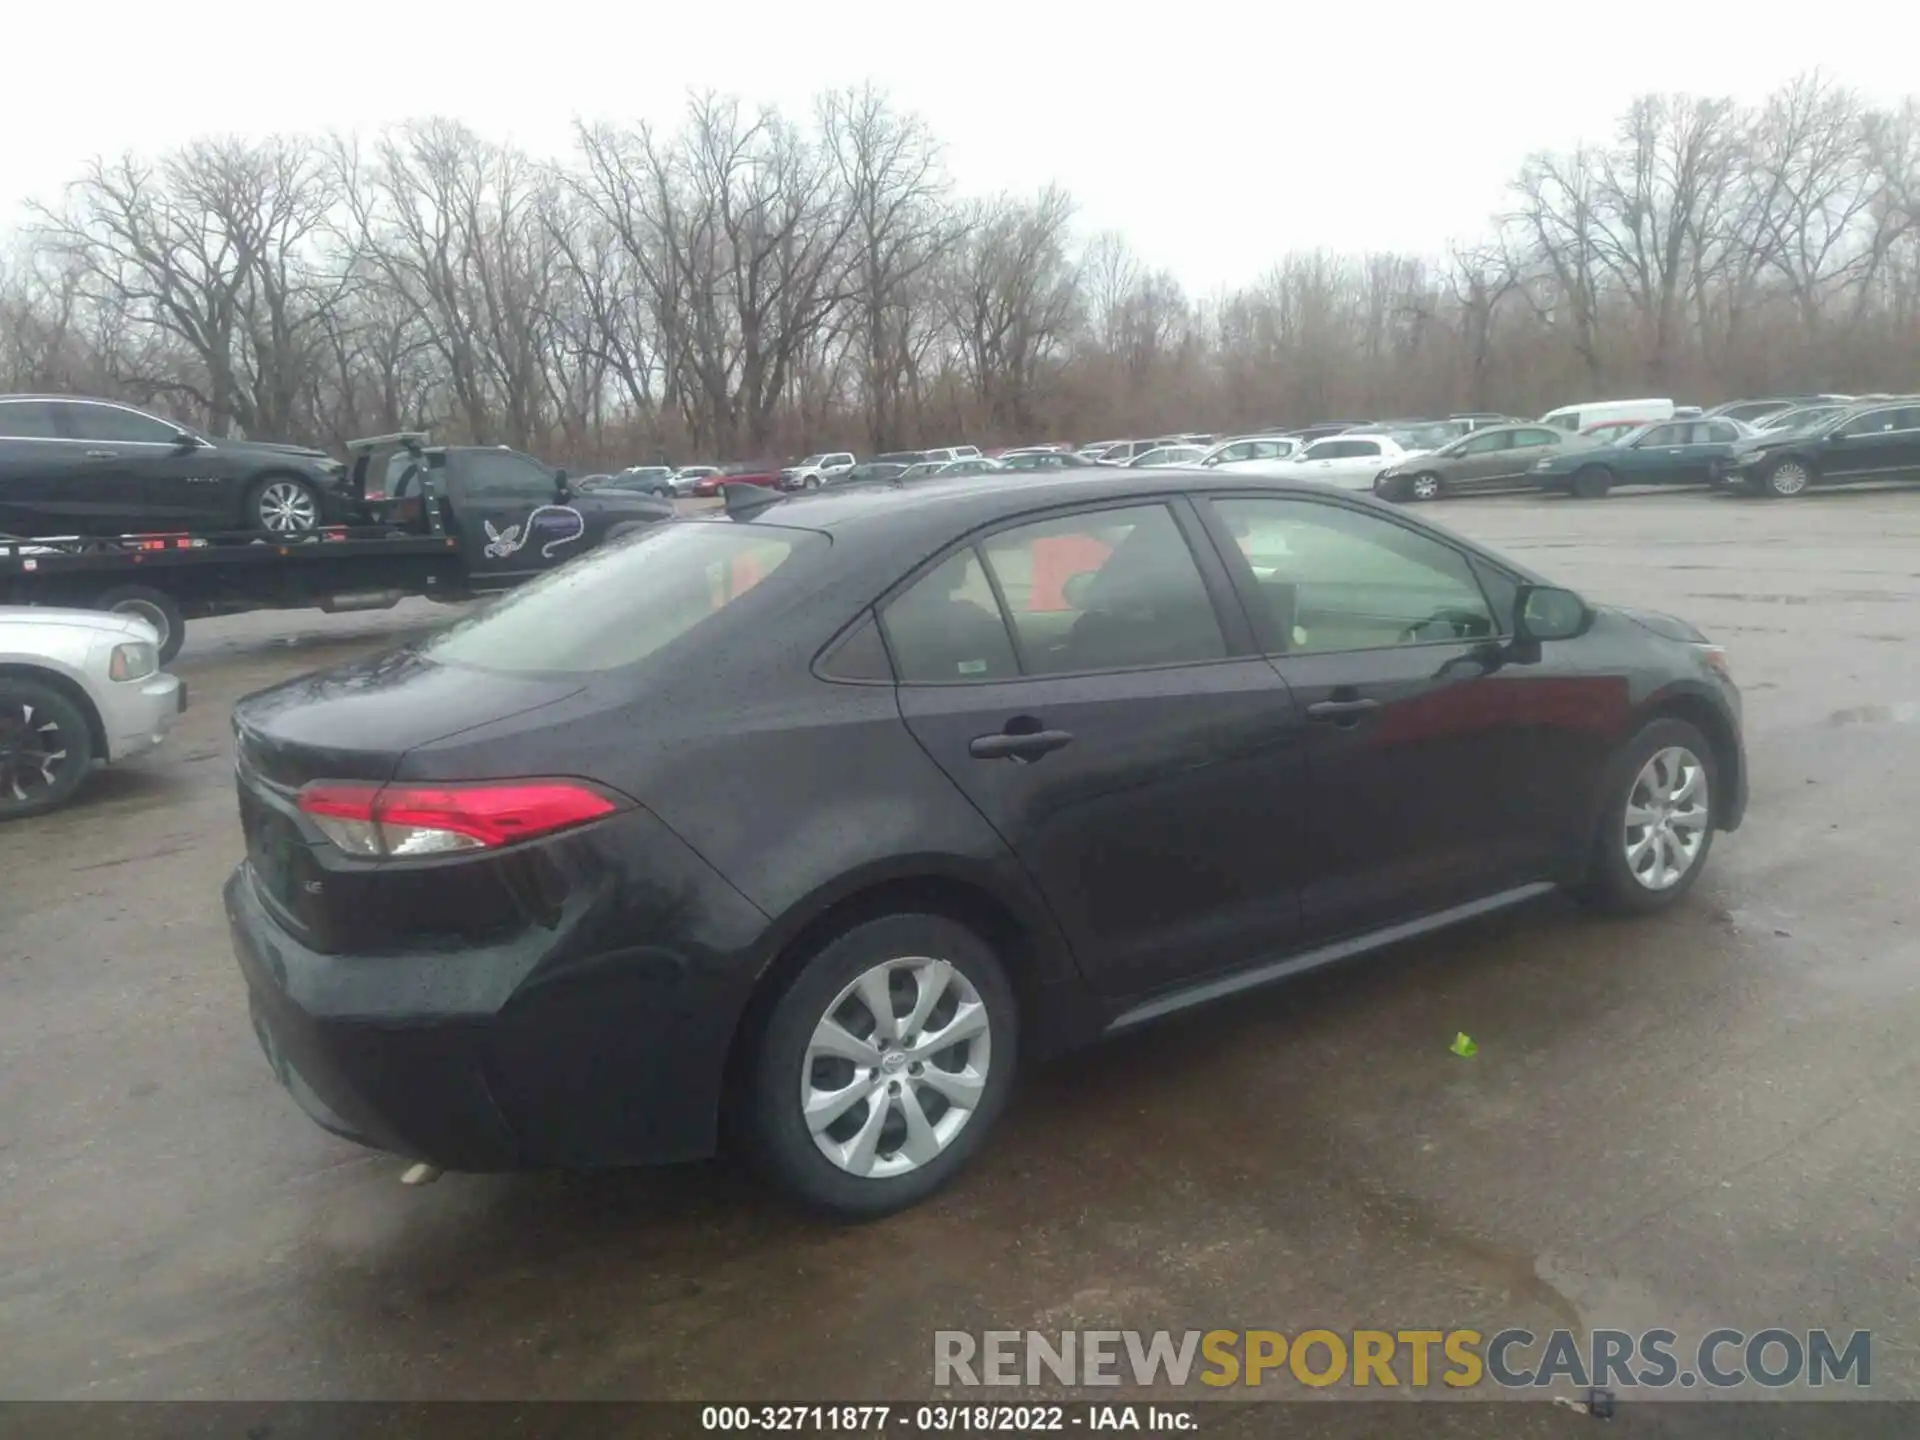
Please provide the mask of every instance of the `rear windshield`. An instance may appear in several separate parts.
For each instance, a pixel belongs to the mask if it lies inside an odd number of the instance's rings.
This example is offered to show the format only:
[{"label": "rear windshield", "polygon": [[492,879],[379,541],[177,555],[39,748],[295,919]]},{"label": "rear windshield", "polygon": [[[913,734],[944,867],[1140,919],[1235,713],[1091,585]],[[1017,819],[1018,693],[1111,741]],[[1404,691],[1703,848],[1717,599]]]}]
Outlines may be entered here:
[{"label": "rear windshield", "polygon": [[767,579],[797,554],[828,548],[829,540],[821,533],[723,521],[690,521],[667,524],[607,545],[517,589],[484,610],[450,627],[422,648],[431,660],[508,673],[600,672],[618,669],[638,662],[686,634]]}]

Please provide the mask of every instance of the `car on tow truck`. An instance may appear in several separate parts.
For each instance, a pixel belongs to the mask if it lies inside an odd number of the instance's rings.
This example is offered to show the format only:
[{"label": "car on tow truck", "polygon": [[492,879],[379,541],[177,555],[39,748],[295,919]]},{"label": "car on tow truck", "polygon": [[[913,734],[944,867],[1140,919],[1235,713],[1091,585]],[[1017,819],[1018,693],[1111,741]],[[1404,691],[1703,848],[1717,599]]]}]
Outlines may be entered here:
[{"label": "car on tow truck", "polygon": [[353,522],[268,542],[256,533],[221,531],[0,540],[0,604],[47,605],[137,615],[155,629],[162,665],[178,654],[189,618],[275,608],[316,608],[329,613],[390,608],[408,595],[455,602],[506,590],[624,533],[672,518],[673,502],[617,489],[576,493],[565,472],[505,447],[433,446],[425,433],[404,433],[349,442]]},{"label": "car on tow truck", "polygon": [[0,395],[0,537],[109,536],[138,532],[212,530],[291,538],[350,520],[355,499],[339,461],[312,447],[209,437],[177,423],[111,400],[55,395]]},{"label": "car on tow truck", "polygon": [[37,608],[0,607],[0,822],[41,814],[71,801],[97,764],[117,764],[159,746],[188,702],[186,685],[160,669],[157,635],[136,616]]}]

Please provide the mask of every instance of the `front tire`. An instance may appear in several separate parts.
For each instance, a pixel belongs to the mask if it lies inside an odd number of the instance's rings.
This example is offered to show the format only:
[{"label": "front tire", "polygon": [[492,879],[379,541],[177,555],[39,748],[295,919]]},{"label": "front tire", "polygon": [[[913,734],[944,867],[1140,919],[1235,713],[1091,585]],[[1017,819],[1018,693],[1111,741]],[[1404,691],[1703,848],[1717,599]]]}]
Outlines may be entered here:
[{"label": "front tire", "polygon": [[1775,462],[1765,472],[1758,487],[1758,493],[1768,498],[1794,498],[1805,492],[1814,481],[1814,471],[1808,463],[1788,456]]},{"label": "front tire", "polygon": [[306,481],[288,475],[276,475],[259,480],[248,492],[246,514],[251,528],[271,537],[288,538],[305,536],[318,529],[321,522],[321,503],[318,491]]},{"label": "front tire", "polygon": [[1720,777],[1713,749],[1699,729],[1686,721],[1662,718],[1647,725],[1618,753],[1608,775],[1608,796],[1595,838],[1585,897],[1602,909],[1629,914],[1649,914],[1675,905],[1697,881],[1711,850]]},{"label": "front tire", "polygon": [[0,678],[0,821],[25,818],[58,808],[72,798],[88,774],[93,757],[92,734],[83,711],[64,693],[39,681],[21,678]]},{"label": "front tire", "polygon": [[894,914],[858,924],[814,953],[774,1006],[758,1039],[744,1116],[755,1160],[778,1185],[812,1208],[845,1219],[875,1218],[919,1203],[950,1181],[986,1139],[1011,1090],[1019,1042],[1017,1002],[1002,965],[980,936],[950,918],[926,914]]}]

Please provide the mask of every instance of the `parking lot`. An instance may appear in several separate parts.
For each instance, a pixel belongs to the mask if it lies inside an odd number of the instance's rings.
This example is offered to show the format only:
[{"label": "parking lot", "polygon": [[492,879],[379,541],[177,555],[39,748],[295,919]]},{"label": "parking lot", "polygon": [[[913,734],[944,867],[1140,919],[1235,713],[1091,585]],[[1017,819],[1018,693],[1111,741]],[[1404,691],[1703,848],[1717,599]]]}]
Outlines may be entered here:
[{"label": "parking lot", "polygon": [[[1915,814],[1920,814],[1920,495],[1837,492],[1773,504],[1680,492],[1576,502],[1528,497],[1451,502],[1425,512],[1600,600],[1680,613],[1726,645],[1745,696],[1754,789],[1746,828],[1718,840],[1705,881],[1673,916],[1600,923],[1557,901],[1125,1039],[1029,1076],[994,1144],[953,1188],[921,1208],[865,1228],[802,1219],[726,1164],[611,1176],[448,1176],[430,1188],[402,1188],[401,1164],[321,1133],[277,1087],[256,1044],[225,932],[218,888],[240,855],[226,710],[248,690],[374,649],[448,615],[419,601],[381,615],[262,614],[199,624],[178,663],[194,705],[161,753],[99,779],[71,810],[0,831],[0,1396],[59,1398],[903,1398],[928,1394],[934,1329],[1460,1326],[1872,1329],[1875,1395],[1920,1398],[1920,1151],[1912,1122],[1920,1044],[1920,912],[1913,906]],[[1471,1060],[1447,1053],[1457,1030],[1479,1043]]]}]

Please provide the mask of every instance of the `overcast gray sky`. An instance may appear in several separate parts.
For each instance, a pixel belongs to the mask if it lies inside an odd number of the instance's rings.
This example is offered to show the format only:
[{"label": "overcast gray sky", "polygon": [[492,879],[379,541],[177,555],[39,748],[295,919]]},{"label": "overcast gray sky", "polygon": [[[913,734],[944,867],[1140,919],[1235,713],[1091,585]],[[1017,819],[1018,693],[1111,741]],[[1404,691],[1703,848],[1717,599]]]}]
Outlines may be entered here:
[{"label": "overcast gray sky", "polygon": [[658,3],[348,0],[279,5],[224,0],[56,5],[16,0],[0,30],[9,75],[0,93],[0,218],[17,215],[26,196],[53,198],[91,154],[157,150],[204,133],[360,131],[437,111],[548,156],[565,152],[575,117],[673,122],[689,89],[713,88],[801,113],[820,89],[872,80],[931,122],[964,191],[1026,190],[1056,179],[1076,196],[1084,229],[1120,228],[1149,263],[1168,266],[1196,292],[1248,281],[1289,248],[1441,250],[1450,238],[1480,234],[1527,151],[1602,138],[1633,94],[1678,89],[1753,101],[1802,70],[1817,68],[1885,103],[1919,88],[1920,5],[1873,6],[1851,24],[1777,23],[1752,3],[1477,4],[1464,6],[1286,5],[1180,0],[1152,6],[1033,0]]}]

